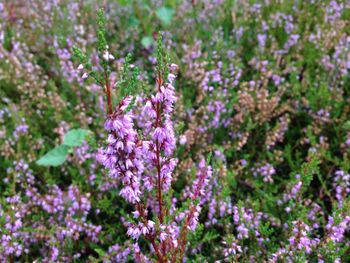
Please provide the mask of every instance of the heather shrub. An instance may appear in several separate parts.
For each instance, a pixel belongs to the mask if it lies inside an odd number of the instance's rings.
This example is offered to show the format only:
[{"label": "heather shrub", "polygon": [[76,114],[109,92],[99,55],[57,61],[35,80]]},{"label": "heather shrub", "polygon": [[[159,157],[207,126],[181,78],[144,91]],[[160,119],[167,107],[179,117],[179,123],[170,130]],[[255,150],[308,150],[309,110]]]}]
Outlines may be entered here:
[{"label": "heather shrub", "polygon": [[350,135],[350,24],[350,4],[346,1],[252,1],[230,0],[176,1],[97,1],[0,1],[0,262],[350,262],[350,172],[349,157]]}]

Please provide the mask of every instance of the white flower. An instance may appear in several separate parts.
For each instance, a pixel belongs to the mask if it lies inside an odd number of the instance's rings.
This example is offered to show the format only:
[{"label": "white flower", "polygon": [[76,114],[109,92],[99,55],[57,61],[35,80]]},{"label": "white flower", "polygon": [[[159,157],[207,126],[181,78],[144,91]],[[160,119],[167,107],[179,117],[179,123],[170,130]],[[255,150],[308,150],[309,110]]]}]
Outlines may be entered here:
[{"label": "white flower", "polygon": [[179,143],[182,145],[186,144],[187,140],[187,139],[185,135],[181,135],[180,138]]},{"label": "white flower", "polygon": [[107,49],[105,52],[104,50],[103,57],[107,62],[111,60],[115,59],[113,55],[109,53],[109,52]]},{"label": "white flower", "polygon": [[155,223],[153,221],[149,220],[148,221],[147,226],[152,229],[154,228]]},{"label": "white flower", "polygon": [[82,76],[82,79],[84,79],[88,78],[88,73],[85,72]]},{"label": "white flower", "polygon": [[168,76],[168,79],[170,83],[173,83],[176,78],[177,77],[173,74],[171,72]]},{"label": "white flower", "polygon": [[135,210],[137,211],[131,212],[133,213],[133,217],[136,218],[138,218],[140,215],[139,211]]}]

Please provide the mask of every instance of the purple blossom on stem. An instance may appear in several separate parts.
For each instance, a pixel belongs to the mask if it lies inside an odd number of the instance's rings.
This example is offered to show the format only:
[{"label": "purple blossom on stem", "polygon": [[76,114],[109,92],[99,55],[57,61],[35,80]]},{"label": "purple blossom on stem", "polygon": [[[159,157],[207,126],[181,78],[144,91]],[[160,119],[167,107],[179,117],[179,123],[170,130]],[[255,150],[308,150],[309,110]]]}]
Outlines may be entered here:
[{"label": "purple blossom on stem", "polygon": [[114,112],[108,118],[105,124],[105,128],[109,133],[107,141],[108,144],[106,148],[99,150],[97,157],[100,163],[104,165],[109,171],[109,178],[117,180],[123,185],[123,187],[120,192],[121,196],[130,203],[135,204],[140,201],[141,189],[141,175],[144,169],[141,157],[141,147],[140,147],[137,133],[134,129],[133,116],[131,112],[125,112],[132,99],[131,97],[127,97],[121,101]]},{"label": "purple blossom on stem", "polygon": [[293,221],[292,224],[293,225],[291,237],[288,239],[291,247],[296,250],[300,250],[299,251],[303,250],[308,254],[312,251],[312,247],[316,245],[319,242],[316,240],[314,240],[309,237],[310,230],[311,230],[309,226],[303,222],[298,220],[299,221]]},{"label": "purple blossom on stem", "polygon": [[335,223],[333,217],[329,217],[328,222],[326,226],[327,232],[328,237],[335,243],[339,243],[343,241],[345,233],[350,227],[350,216],[346,216],[337,224]]},{"label": "purple blossom on stem", "polygon": [[191,203],[189,209],[186,211],[184,213],[185,220],[180,233],[178,241],[180,253],[183,254],[185,251],[186,241],[188,230],[194,231],[196,229],[201,208],[200,201],[205,197],[206,193],[206,188],[208,185],[209,181],[212,176],[212,170],[211,166],[206,166],[205,160],[203,158],[199,164],[196,178],[192,186],[192,190],[190,194]]},{"label": "purple blossom on stem", "polygon": [[350,174],[347,173],[342,170],[339,170],[335,172],[335,176],[336,175],[334,179],[333,187],[335,190],[335,195],[338,202],[338,208],[341,208],[343,205],[343,201],[350,192]]},{"label": "purple blossom on stem", "polygon": [[[147,169],[152,175],[152,171],[157,171],[157,177],[155,178],[146,177],[145,182],[146,188],[150,190],[156,187],[157,189],[158,210],[160,222],[163,223],[162,199],[162,195],[169,190],[172,180],[172,174],[176,164],[176,160],[171,157],[176,146],[176,141],[173,126],[171,119],[171,114],[173,110],[173,105],[176,100],[175,89],[173,85],[175,78],[174,74],[170,73],[168,77],[169,82],[165,83],[158,71],[156,89],[157,87],[156,94],[151,96],[146,102],[142,111],[144,116],[148,116],[148,120],[146,120],[145,126],[150,128],[149,132],[151,135],[150,141],[144,143],[149,146],[144,157],[148,164]],[[173,63],[173,68],[175,68]]]}]

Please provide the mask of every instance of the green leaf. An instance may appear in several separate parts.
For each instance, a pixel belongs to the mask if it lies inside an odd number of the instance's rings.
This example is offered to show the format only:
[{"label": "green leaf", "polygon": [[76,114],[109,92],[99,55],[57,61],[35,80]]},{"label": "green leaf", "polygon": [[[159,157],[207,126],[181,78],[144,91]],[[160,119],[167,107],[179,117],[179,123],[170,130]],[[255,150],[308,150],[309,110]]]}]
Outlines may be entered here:
[{"label": "green leaf", "polygon": [[80,146],[86,138],[89,133],[89,131],[84,129],[72,129],[65,134],[63,144],[65,145],[74,147],[75,146]]},{"label": "green leaf", "polygon": [[350,121],[346,121],[343,126],[344,129],[348,131],[350,131]]},{"label": "green leaf", "polygon": [[126,6],[128,4],[128,0],[118,0],[118,3],[123,6]]},{"label": "green leaf", "polygon": [[143,47],[147,48],[151,46],[154,42],[152,37],[146,36],[142,38],[141,43]]},{"label": "green leaf", "polygon": [[48,152],[36,162],[38,165],[45,166],[58,166],[62,164],[66,159],[68,153],[69,147],[65,145],[58,145],[60,146],[56,146],[55,148]]},{"label": "green leaf", "polygon": [[219,234],[214,232],[215,231],[208,231],[210,232],[206,232],[202,240],[202,242],[207,242],[207,243],[212,241],[216,239],[220,236]]},{"label": "green leaf", "polygon": [[170,25],[172,18],[174,14],[174,10],[171,8],[165,7],[161,7],[156,10],[156,14],[159,20],[166,26]]},{"label": "green leaf", "polygon": [[105,251],[103,249],[99,248],[96,248],[94,249],[96,253],[97,252],[100,257],[104,257],[105,253]]},{"label": "green leaf", "polygon": [[128,25],[132,27],[134,27],[139,26],[140,22],[135,16],[131,16],[128,20]]}]

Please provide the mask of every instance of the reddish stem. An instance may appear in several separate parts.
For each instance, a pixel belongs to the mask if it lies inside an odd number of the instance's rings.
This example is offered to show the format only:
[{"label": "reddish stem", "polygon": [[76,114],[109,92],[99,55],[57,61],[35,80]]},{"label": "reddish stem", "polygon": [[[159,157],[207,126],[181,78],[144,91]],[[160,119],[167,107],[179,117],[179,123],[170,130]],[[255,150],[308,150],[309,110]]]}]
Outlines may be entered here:
[{"label": "reddish stem", "polygon": [[107,73],[105,70],[105,80],[106,90],[108,105],[108,113],[111,114],[113,113],[112,99],[111,96],[111,88],[109,84],[109,78]]},{"label": "reddish stem", "polygon": [[157,166],[157,170],[158,178],[157,183],[158,183],[157,187],[158,193],[158,199],[160,223],[163,223],[163,218],[162,203],[162,199],[161,182],[161,178],[160,169],[161,171],[160,164],[160,154],[158,141],[157,140],[156,144]]},{"label": "reddish stem", "polygon": [[[161,224],[163,222],[162,203],[161,184],[160,179],[160,152],[159,148],[158,141],[156,142],[157,146],[157,160],[158,182],[158,196],[159,202],[160,216],[160,220]],[[108,104],[108,111],[109,115],[113,113],[112,98],[111,92],[111,88],[109,84],[109,79],[107,71],[104,72],[105,80],[106,92]],[[160,251],[157,245],[153,236],[150,236],[149,238],[154,249],[156,253],[160,263],[161,263],[165,262],[163,256]],[[139,212],[145,223],[147,220],[145,215],[144,206],[140,203],[139,202],[135,204],[136,208]],[[157,124],[155,125],[158,125],[160,121],[160,105],[161,104],[157,103]],[[158,78],[157,82],[158,84],[158,88],[160,88],[162,82],[161,78]],[[130,180],[130,184],[132,187],[132,180]],[[119,170],[123,171],[123,168]],[[163,249],[165,250],[165,248],[163,245]],[[12,257],[10,260],[11,260],[12,263]],[[119,168],[121,168],[120,165]]]},{"label": "reddish stem", "polygon": [[[163,204],[162,197],[162,191],[161,170],[161,151],[158,139],[156,141],[156,150],[157,166],[156,164],[157,170],[157,178],[158,176],[157,185],[157,194],[159,210],[159,220],[162,225],[164,218]],[[155,128],[160,127],[162,126],[161,113],[161,106],[160,102],[157,101],[156,106],[156,119]],[[160,73],[159,72],[156,80],[157,84],[157,90],[159,93],[161,85],[163,84],[163,80]],[[164,256],[166,253],[166,244],[165,242],[161,242],[161,251]]]},{"label": "reddish stem", "polygon": [[[186,218],[186,220],[184,225],[182,228],[181,233],[180,231],[179,246],[180,258],[183,258],[185,251],[187,240],[188,228],[187,228],[194,214],[196,206],[192,204],[189,212]],[[201,188],[204,181],[205,175],[202,173],[206,173],[203,170],[198,184],[197,190],[196,188],[193,196],[192,199],[192,200],[196,200],[199,194],[199,192]],[[176,255],[177,250],[174,254]]]},{"label": "reddish stem", "polygon": [[164,262],[162,254],[160,252],[158,247],[155,242],[154,237],[152,240],[151,238],[151,243],[158,257],[160,263]]},{"label": "reddish stem", "polygon": [[[158,202],[159,210],[159,217],[160,223],[163,223],[163,217],[162,198],[161,179],[161,174],[160,155],[160,146],[158,140],[156,142],[156,146],[157,166],[157,176],[158,174],[157,187]],[[158,101],[156,104],[156,115],[157,113],[156,122],[156,127],[160,127],[161,125],[161,113],[160,104]],[[157,81],[158,91],[159,91],[162,84],[162,80],[160,76],[158,75]]]}]

